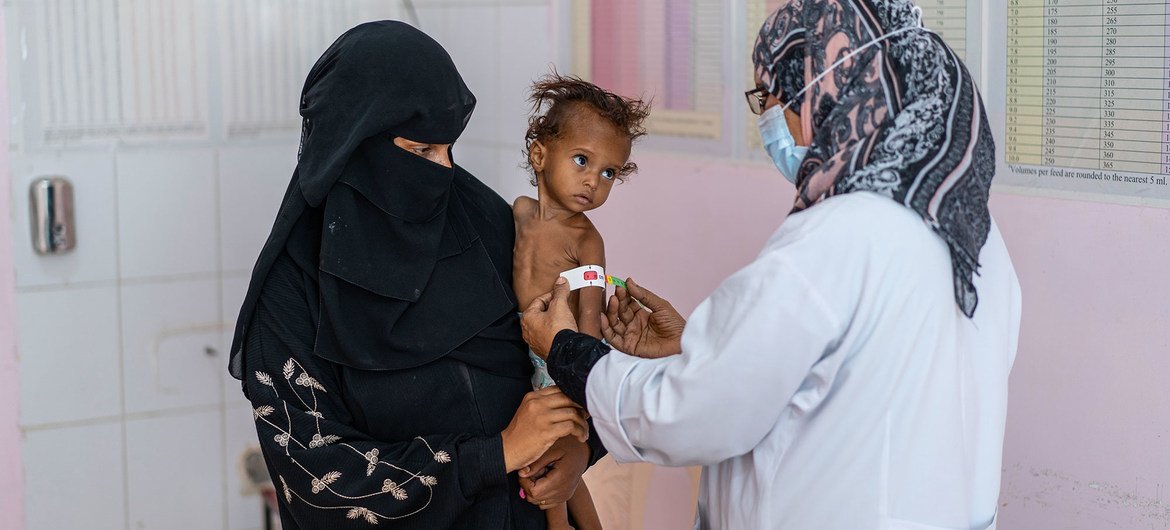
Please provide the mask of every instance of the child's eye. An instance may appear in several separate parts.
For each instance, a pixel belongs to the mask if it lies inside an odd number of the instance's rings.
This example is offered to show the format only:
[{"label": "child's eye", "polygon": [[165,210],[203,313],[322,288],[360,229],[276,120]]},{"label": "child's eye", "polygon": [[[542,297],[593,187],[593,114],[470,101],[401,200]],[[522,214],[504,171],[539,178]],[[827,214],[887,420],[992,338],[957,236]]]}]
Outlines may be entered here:
[{"label": "child's eye", "polygon": [[574,155],[572,158],[573,162],[580,167],[585,167],[588,160],[586,156],[582,155]]},{"label": "child's eye", "polygon": [[611,168],[607,168],[601,172],[601,176],[607,180],[613,180],[616,176],[616,171]]}]

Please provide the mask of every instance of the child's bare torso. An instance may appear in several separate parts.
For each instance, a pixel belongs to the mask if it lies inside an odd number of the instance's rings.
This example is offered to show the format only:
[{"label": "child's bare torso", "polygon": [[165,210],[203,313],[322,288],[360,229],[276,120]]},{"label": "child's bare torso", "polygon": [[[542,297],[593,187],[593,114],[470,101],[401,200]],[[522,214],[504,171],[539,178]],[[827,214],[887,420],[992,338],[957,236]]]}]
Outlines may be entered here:
[{"label": "child's bare torso", "polygon": [[[536,298],[548,292],[560,273],[591,263],[582,263],[579,258],[581,245],[588,237],[597,236],[597,230],[584,214],[578,214],[566,220],[545,220],[540,218],[538,201],[528,197],[519,197],[513,205],[516,237],[513,258],[513,285],[521,311]],[[578,317],[579,291],[570,293],[569,305]]]}]

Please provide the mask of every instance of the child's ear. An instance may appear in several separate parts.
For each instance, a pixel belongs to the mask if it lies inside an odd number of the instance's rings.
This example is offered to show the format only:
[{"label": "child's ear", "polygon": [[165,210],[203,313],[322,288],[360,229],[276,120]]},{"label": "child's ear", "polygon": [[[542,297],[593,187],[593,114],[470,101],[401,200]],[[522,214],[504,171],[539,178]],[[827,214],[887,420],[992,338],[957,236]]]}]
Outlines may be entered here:
[{"label": "child's ear", "polygon": [[529,154],[529,162],[534,172],[539,174],[542,171],[545,164],[546,151],[544,145],[539,141],[533,141]]}]

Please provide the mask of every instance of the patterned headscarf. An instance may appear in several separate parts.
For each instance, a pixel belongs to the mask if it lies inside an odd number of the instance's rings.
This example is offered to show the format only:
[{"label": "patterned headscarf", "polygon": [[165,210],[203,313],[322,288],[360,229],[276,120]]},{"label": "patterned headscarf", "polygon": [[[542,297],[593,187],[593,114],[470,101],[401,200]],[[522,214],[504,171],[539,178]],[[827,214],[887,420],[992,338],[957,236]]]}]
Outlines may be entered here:
[{"label": "patterned headscarf", "polygon": [[753,55],[756,72],[769,91],[800,114],[805,139],[811,138],[811,148],[797,176],[798,195],[793,212],[801,211],[835,195],[857,191],[877,192],[915,211],[949,247],[953,269],[955,297],[959,308],[970,318],[979,302],[972,276],[977,273],[979,253],[989,233],[988,194],[995,167],[994,142],[980,95],[967,69],[954,52],[933,32],[914,30],[903,31],[850,57],[802,94],[797,93],[836,62],[870,42],[904,28],[921,26],[921,12],[908,0],[790,0],[767,18],[760,30]]}]

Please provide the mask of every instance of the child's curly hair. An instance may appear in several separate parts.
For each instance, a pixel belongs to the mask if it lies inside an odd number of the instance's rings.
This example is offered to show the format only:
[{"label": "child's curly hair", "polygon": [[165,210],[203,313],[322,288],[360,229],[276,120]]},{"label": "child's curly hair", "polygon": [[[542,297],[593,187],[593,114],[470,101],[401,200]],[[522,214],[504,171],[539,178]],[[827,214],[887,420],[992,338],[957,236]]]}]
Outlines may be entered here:
[{"label": "child's curly hair", "polygon": [[[626,98],[601,88],[576,76],[562,76],[555,71],[536,80],[532,87],[529,99],[533,107],[533,115],[529,119],[529,126],[525,136],[524,159],[523,167],[530,171],[530,184],[537,185],[537,178],[532,168],[530,155],[533,142],[537,140],[544,142],[559,137],[564,130],[565,124],[579,114],[579,105],[587,105],[620,130],[627,134],[631,143],[647,133],[642,124],[650,113],[650,103],[639,99]],[[629,162],[619,170],[618,179],[622,181],[637,170],[637,165]]]}]

